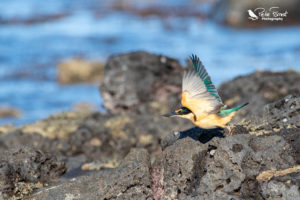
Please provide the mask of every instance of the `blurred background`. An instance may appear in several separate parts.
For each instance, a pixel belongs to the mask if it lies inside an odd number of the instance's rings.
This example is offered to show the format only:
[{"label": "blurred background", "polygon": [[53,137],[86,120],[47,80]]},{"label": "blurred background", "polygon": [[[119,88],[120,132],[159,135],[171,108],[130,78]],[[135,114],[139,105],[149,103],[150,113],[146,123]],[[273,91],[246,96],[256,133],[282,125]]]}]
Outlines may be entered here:
[{"label": "blurred background", "polygon": [[[267,70],[282,71],[290,69],[300,70],[300,17],[299,13],[300,5],[298,0],[277,1],[233,0],[167,0],[163,1],[149,0],[56,0],[49,1],[31,0],[0,0],[0,124],[9,124],[20,125],[33,122],[57,112],[75,109],[88,109],[103,110],[101,97],[98,90],[99,83],[103,77],[103,67],[108,57],[113,54],[139,50],[144,50],[152,53],[161,54],[177,59],[184,65],[187,57],[193,53],[197,54],[203,62],[216,85],[240,75],[248,74],[257,70]],[[278,11],[283,12],[288,11],[287,17],[283,17],[283,21],[264,21],[260,19],[254,21],[250,19],[247,10],[257,8],[262,6],[268,9],[273,6],[278,6]]]}]

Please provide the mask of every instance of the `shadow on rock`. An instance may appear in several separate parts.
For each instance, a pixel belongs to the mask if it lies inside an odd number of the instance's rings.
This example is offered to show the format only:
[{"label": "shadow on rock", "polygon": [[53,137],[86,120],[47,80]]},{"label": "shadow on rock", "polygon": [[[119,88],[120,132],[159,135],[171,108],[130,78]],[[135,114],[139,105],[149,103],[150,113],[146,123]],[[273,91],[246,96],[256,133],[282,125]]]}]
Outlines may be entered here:
[{"label": "shadow on rock", "polygon": [[163,149],[173,144],[178,140],[180,140],[188,137],[196,141],[198,141],[202,143],[206,143],[210,141],[212,138],[217,137],[223,138],[224,137],[224,129],[220,128],[212,129],[202,129],[198,127],[196,127],[180,132],[174,132],[168,135],[164,138],[162,139],[161,144],[161,145]]},{"label": "shadow on rock", "polygon": [[188,137],[196,141],[198,141],[204,144],[216,137],[221,138],[223,138],[229,135],[247,134],[249,133],[246,128],[241,125],[236,125],[232,127],[231,126],[232,130],[230,134],[228,133],[230,132],[226,129],[221,128],[209,129],[202,129],[198,127],[196,127],[180,132],[175,132],[171,133],[164,138],[163,138],[161,142],[161,146],[163,149],[173,144],[178,140],[180,140]]}]

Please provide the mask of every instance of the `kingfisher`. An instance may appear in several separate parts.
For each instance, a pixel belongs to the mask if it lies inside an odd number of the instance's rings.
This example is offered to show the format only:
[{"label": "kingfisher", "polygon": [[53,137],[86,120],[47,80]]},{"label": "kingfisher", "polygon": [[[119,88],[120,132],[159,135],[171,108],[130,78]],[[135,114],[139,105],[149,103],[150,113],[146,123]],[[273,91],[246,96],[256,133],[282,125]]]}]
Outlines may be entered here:
[{"label": "kingfisher", "polygon": [[183,75],[181,101],[182,107],[179,109],[164,115],[166,117],[179,117],[188,119],[194,123],[197,126],[204,129],[221,128],[228,128],[231,135],[231,128],[227,125],[231,120],[238,110],[247,105],[248,103],[232,108],[228,109],[226,105],[224,105],[220,97],[216,88],[213,84],[210,77],[207,72],[204,66],[200,60],[196,55],[192,55],[190,58],[193,64],[194,70],[185,70]]}]

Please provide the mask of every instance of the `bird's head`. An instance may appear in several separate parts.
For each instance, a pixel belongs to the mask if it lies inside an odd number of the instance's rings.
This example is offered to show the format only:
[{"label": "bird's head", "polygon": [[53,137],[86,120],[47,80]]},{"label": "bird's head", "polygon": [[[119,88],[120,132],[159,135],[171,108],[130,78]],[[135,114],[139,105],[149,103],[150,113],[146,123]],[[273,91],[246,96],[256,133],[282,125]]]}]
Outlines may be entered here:
[{"label": "bird's head", "polygon": [[182,107],[179,109],[174,111],[163,115],[163,116],[168,117],[179,117],[188,119],[194,121],[196,117],[195,116],[193,112],[187,108],[186,107]]}]

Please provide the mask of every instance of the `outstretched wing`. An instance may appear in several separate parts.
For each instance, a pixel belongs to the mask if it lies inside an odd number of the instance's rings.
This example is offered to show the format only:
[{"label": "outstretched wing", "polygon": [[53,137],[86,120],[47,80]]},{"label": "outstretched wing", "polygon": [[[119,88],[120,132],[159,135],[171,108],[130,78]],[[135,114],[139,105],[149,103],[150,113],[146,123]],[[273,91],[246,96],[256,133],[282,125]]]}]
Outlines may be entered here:
[{"label": "outstretched wing", "polygon": [[222,101],[205,68],[197,56],[193,55],[190,57],[194,67],[194,71],[185,71],[184,73],[182,85],[182,105],[188,108],[196,115],[197,119],[203,118],[207,116],[208,114],[213,113],[217,113],[223,105]]}]

